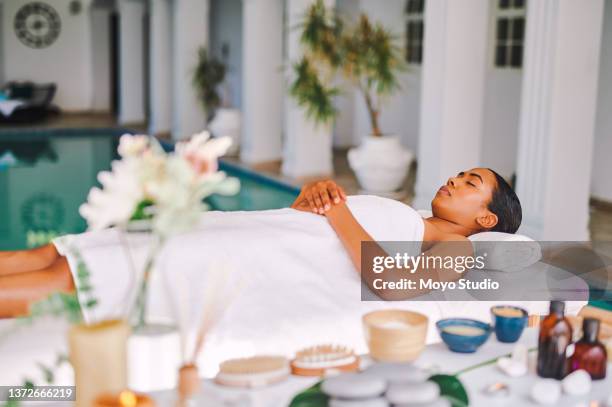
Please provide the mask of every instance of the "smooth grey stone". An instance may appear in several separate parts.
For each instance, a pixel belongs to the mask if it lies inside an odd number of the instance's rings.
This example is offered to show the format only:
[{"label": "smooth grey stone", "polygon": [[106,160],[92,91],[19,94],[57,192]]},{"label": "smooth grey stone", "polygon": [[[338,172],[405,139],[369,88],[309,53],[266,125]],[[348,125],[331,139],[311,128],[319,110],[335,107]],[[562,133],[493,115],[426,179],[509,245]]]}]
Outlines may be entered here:
[{"label": "smooth grey stone", "polygon": [[334,398],[329,401],[329,407],[389,407],[389,404],[386,398],[381,397],[376,398],[364,399],[338,399]]},{"label": "smooth grey stone", "polygon": [[384,396],[392,403],[397,404],[430,403],[436,401],[440,396],[440,391],[439,387],[436,383],[427,381],[422,383],[394,383],[390,384]]},{"label": "smooth grey stone", "polygon": [[385,379],[390,383],[421,383],[426,381],[429,376],[429,374],[423,370],[409,363],[377,363],[368,367],[364,372],[364,374],[371,374]]},{"label": "smooth grey stone", "polygon": [[324,393],[334,398],[347,399],[363,399],[379,397],[385,392],[387,385],[386,381],[382,378],[370,375],[366,375],[355,373],[349,373],[325,379],[321,388]]},{"label": "smooth grey stone", "polygon": [[444,398],[440,398],[430,403],[421,403],[399,404],[393,406],[395,407],[452,407],[451,403],[448,399]]}]

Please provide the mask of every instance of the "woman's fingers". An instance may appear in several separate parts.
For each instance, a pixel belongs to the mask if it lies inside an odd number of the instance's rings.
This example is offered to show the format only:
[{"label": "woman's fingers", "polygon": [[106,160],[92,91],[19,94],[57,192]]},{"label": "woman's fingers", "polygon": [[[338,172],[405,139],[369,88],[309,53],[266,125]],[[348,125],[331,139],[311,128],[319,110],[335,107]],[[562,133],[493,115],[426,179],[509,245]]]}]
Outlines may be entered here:
[{"label": "woman's fingers", "polygon": [[331,201],[330,197],[330,193],[325,185],[323,187],[319,189],[319,194],[324,207],[320,208],[324,211],[331,209],[332,202]]},{"label": "woman's fingers", "polygon": [[324,212],[323,209],[324,206],[319,193],[316,190],[313,196],[315,204],[315,207],[318,213],[322,213]]},{"label": "woman's fingers", "polygon": [[328,185],[328,189],[329,193],[335,204],[337,204],[341,202],[342,198],[341,199],[340,188],[333,182],[329,182]]},{"label": "woman's fingers", "polygon": [[316,204],[314,199],[312,193],[308,193],[306,194],[305,195],[306,199],[308,202],[313,213],[318,213]]}]

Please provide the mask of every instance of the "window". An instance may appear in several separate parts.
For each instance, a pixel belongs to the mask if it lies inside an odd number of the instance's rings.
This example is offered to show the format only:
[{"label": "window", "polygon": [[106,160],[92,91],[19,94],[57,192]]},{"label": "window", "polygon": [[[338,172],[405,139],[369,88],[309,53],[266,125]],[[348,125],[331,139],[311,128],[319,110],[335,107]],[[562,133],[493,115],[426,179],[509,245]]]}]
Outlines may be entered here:
[{"label": "window", "polygon": [[496,23],[494,65],[500,68],[522,68],[525,28],[526,0],[497,0],[496,15],[495,21]]},{"label": "window", "polygon": [[420,65],[422,61],[423,49],[423,39],[424,27],[423,22],[424,18],[424,4],[425,0],[407,0],[405,9],[406,21],[406,61],[410,64]]}]

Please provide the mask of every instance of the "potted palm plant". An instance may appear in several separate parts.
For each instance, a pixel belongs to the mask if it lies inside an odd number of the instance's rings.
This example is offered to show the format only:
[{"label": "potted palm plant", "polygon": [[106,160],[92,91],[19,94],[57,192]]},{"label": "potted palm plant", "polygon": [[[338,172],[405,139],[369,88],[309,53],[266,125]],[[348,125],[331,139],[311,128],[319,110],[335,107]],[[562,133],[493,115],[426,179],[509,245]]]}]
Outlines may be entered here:
[{"label": "potted palm plant", "polygon": [[337,15],[334,10],[325,6],[322,0],[318,0],[307,11],[299,27],[304,53],[300,60],[293,63],[294,79],[290,85],[290,95],[306,110],[306,114],[317,123],[331,123],[339,113],[334,105],[334,97],[341,92],[337,78],[341,75],[360,92],[366,105],[370,123],[371,132],[359,147],[349,150],[348,157],[349,163],[364,190],[376,193],[389,193],[397,190],[405,178],[409,166],[413,158],[412,152],[403,148],[397,136],[383,133],[379,121],[381,109],[386,99],[399,90],[398,76],[405,68],[400,47],[395,42],[395,38],[382,24],[373,24],[364,13],[355,24],[349,24]]},{"label": "potted palm plant", "polygon": [[231,138],[232,144],[228,150],[228,154],[233,154],[237,152],[239,146],[241,127],[241,115],[239,110],[231,107],[227,95],[220,94],[219,89],[226,79],[227,63],[216,58],[208,53],[205,47],[201,47],[198,51],[198,63],[194,71],[193,78],[193,84],[206,113],[207,117],[208,128],[214,136],[221,137],[226,136]]}]

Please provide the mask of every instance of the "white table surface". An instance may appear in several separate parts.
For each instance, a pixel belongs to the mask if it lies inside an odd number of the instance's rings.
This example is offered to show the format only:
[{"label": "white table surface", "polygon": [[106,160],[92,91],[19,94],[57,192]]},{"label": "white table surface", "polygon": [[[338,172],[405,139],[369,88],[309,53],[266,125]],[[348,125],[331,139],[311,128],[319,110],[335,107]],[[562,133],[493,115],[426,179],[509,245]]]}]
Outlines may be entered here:
[{"label": "white table surface", "polygon": [[[529,398],[529,390],[537,378],[533,370],[525,377],[509,378],[492,365],[468,372],[460,376],[468,392],[471,406],[512,406],[536,406]],[[196,400],[195,406],[260,407],[286,407],[295,394],[317,382],[318,379],[291,376],[287,381],[261,389],[251,390],[231,389],[218,386],[210,380],[202,380],[202,390]],[[420,366],[427,367],[437,366],[441,373],[455,373],[462,369],[511,352],[515,345],[499,343],[492,334],[490,339],[474,354],[462,354],[449,351],[443,343],[438,343],[427,346],[415,363]],[[584,397],[575,397],[563,396],[557,406],[574,407],[582,405],[590,407],[588,402],[595,400],[601,402],[612,394],[612,363],[608,363],[608,376],[605,380],[593,382],[593,388],[590,394]],[[511,389],[511,397],[498,399],[485,396],[481,391],[485,386],[496,382],[505,382]],[[11,357],[12,353],[0,352],[0,374],[12,370],[19,365],[19,360]],[[159,407],[174,406],[176,393],[172,391],[152,393]],[[39,339],[48,347],[58,349],[65,348],[64,335],[47,335]],[[529,348],[537,346],[537,328],[526,329],[519,341]],[[26,330],[10,337],[24,346],[31,337]],[[48,403],[36,402],[23,405],[42,407],[57,407],[72,406],[68,403]],[[48,352],[36,354],[36,360],[48,362]],[[67,364],[63,376],[71,377],[72,373]],[[42,349],[41,346],[32,344],[30,352]],[[60,380],[59,384],[70,385],[69,381]],[[604,407],[603,403],[598,407]]]},{"label": "white table surface", "polygon": [[[538,378],[534,372],[534,367],[530,365],[530,372],[526,376],[518,378],[510,378],[497,369],[494,364],[461,374],[460,378],[467,390],[471,406],[481,407],[494,406],[537,406],[529,397],[530,388]],[[252,390],[232,389],[216,385],[210,380],[202,381],[202,391],[197,396],[195,405],[245,407],[286,407],[295,394],[317,382],[318,379],[291,376],[287,381],[265,388]],[[429,345],[415,362],[419,366],[438,369],[442,373],[451,374],[468,367],[511,352],[515,344],[506,344],[498,342],[493,333],[490,338],[475,354],[462,354],[449,351],[443,343]],[[612,364],[608,363],[608,378],[594,382],[590,395],[580,397],[562,396],[557,406],[575,407],[584,405],[590,407],[589,402],[600,401],[599,406],[604,407],[603,403],[612,393]],[[504,382],[511,388],[510,396],[493,398],[482,393],[482,389],[487,385],[496,382]],[[152,393],[159,406],[172,406],[176,395],[172,391]],[[519,341],[529,348],[537,346],[537,329],[532,328],[526,330]]]}]

